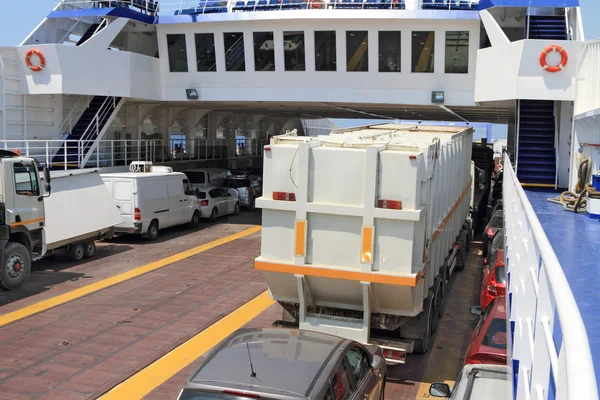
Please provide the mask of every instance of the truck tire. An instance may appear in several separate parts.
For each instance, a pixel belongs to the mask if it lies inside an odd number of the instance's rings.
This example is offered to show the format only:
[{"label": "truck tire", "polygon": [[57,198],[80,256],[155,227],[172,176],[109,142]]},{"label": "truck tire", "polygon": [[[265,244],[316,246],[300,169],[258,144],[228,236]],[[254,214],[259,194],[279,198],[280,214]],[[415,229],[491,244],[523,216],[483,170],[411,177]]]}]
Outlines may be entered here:
[{"label": "truck tire", "polygon": [[153,241],[157,239],[159,234],[158,227],[158,222],[154,219],[150,224],[148,228],[146,233],[142,235],[142,239],[149,241]]},{"label": "truck tire", "polygon": [[86,258],[90,258],[94,256],[96,251],[96,249],[95,242],[91,241],[84,244],[84,257]]},{"label": "truck tire", "polygon": [[435,308],[439,319],[444,315],[446,289],[448,284],[446,277],[446,271],[445,267],[444,270],[440,272],[440,277],[436,279],[435,285],[439,285],[438,294],[435,300]]},{"label": "truck tire", "polygon": [[419,354],[423,354],[427,353],[430,347],[431,341],[431,325],[434,319],[434,315],[435,310],[434,305],[434,299],[427,297],[425,306],[424,313],[427,316],[424,322],[426,324],[423,328],[423,333],[424,337],[414,339],[414,345],[413,352]]},{"label": "truck tire", "polygon": [[247,207],[249,211],[254,211],[256,207],[255,203],[255,199],[253,196],[249,201],[248,206],[249,207]]},{"label": "truck tire", "polygon": [[192,228],[196,228],[199,226],[200,222],[200,214],[198,211],[194,211],[194,213],[190,222],[189,223],[189,227]]},{"label": "truck tire", "polygon": [[27,280],[31,271],[31,256],[27,248],[23,244],[12,242],[7,245],[3,252],[2,263],[2,267],[0,271],[0,287],[7,290],[15,289],[23,285]]},{"label": "truck tire", "polygon": [[77,244],[70,246],[68,250],[68,259],[74,262],[78,262],[82,260],[84,258],[85,254],[85,248],[83,244]]}]

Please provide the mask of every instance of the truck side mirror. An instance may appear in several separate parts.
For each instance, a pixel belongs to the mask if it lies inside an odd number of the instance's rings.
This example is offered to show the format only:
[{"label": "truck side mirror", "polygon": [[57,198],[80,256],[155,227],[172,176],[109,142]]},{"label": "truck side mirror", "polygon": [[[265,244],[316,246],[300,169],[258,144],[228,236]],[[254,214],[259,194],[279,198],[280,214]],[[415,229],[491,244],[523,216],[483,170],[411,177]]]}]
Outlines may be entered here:
[{"label": "truck side mirror", "polygon": [[48,168],[46,167],[44,167],[43,170],[44,179],[46,183],[46,184],[50,184],[51,180],[50,172]]},{"label": "truck side mirror", "polygon": [[435,397],[445,397],[447,398],[451,396],[451,391],[448,384],[444,383],[436,382],[437,383],[432,383],[429,390],[430,395],[434,396]]}]

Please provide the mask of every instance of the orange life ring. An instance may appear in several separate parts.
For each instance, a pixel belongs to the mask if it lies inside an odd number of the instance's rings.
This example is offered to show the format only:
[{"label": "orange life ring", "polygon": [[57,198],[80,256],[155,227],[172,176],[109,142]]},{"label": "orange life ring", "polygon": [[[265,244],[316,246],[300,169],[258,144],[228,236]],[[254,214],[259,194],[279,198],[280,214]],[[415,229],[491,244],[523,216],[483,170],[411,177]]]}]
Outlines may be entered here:
[{"label": "orange life ring", "polygon": [[[29,49],[26,54],[25,59],[27,65],[32,71],[37,72],[41,71],[45,66],[45,58],[43,54],[40,50],[34,49]],[[33,65],[31,61],[31,58],[34,54],[38,56],[39,60],[39,65]]]},{"label": "orange life ring", "polygon": [[[565,49],[560,46],[556,45],[550,45],[545,48],[542,52],[540,56],[540,63],[543,69],[547,71],[552,73],[561,71],[567,65],[568,61],[568,55]],[[547,55],[552,52],[558,52],[561,56],[561,60],[559,64],[555,66],[549,66],[546,60]]]}]

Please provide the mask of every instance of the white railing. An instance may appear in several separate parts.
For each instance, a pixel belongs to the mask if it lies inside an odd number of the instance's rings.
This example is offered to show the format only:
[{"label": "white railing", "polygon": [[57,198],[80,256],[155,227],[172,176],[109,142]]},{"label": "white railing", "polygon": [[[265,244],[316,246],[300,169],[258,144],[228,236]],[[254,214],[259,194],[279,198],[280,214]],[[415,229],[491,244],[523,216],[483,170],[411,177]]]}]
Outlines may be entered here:
[{"label": "white railing", "polygon": [[[62,169],[75,168],[110,167],[127,166],[133,161],[150,161],[157,163],[184,162],[255,157],[263,156],[263,147],[268,143],[266,139],[255,139],[247,138],[242,140],[238,139],[214,139],[130,140],[99,140],[95,149],[90,151],[87,141],[75,140],[8,140],[0,141],[0,148],[11,151],[17,151],[23,156],[35,158],[40,164]],[[87,159],[83,158],[89,153]]]},{"label": "white railing", "polygon": [[62,139],[64,134],[70,134],[77,123],[87,108],[93,96],[81,95],[69,113],[65,118],[55,133],[52,140],[58,140]]},{"label": "white railing", "polygon": [[[505,152],[503,189],[508,273],[508,301],[511,332],[509,337],[513,369],[513,383],[517,400],[532,399],[575,399],[598,400],[598,391],[589,344],[584,325],[576,303],[561,266],[530,203],[513,170],[508,156]],[[554,329],[556,323],[560,329]]]},{"label": "white railing", "polygon": [[77,8],[92,8],[115,7],[129,7],[149,15],[155,15],[158,11],[159,0],[63,0],[59,1],[58,10]]}]

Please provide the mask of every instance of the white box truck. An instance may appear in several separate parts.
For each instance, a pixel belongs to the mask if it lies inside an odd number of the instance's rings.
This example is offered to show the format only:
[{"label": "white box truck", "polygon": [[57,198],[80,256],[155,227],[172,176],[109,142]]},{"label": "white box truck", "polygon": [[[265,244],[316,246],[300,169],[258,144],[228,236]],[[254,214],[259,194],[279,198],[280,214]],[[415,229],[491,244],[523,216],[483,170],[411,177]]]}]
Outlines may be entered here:
[{"label": "white box truck", "polygon": [[465,254],[472,233],[469,216],[472,182],[470,175],[472,128],[412,126],[386,124],[367,127],[334,131],[331,135],[315,137],[275,137],[264,149],[264,195],[255,202],[262,210],[262,232],[261,255],[255,260],[255,269],[263,271],[271,296],[284,307],[283,323],[297,324],[302,329],[327,333],[382,347],[388,363],[403,363],[407,352],[427,352],[431,337],[443,312],[446,288],[453,270],[464,267]]},{"label": "white box truck", "polygon": [[150,241],[158,238],[159,230],[177,225],[188,224],[192,227],[198,227],[200,220],[200,201],[194,192],[186,175],[180,172],[174,172],[170,167],[156,166],[150,166],[150,172],[132,172],[100,174],[113,202],[123,218],[123,222],[114,228],[117,233],[141,234],[143,238]]},{"label": "white box truck", "polygon": [[[95,240],[113,237],[114,225],[122,222],[119,213],[115,210],[108,192],[96,170],[53,171],[52,174],[45,168],[43,176],[39,176],[39,166],[33,158],[21,157],[14,153],[0,150],[0,245],[2,260],[0,272],[0,286],[5,289],[17,288],[27,282],[31,269],[31,262],[39,259],[48,253],[60,250],[66,250],[72,260],[77,261],[95,254]],[[47,189],[44,195],[43,185]]]}]

